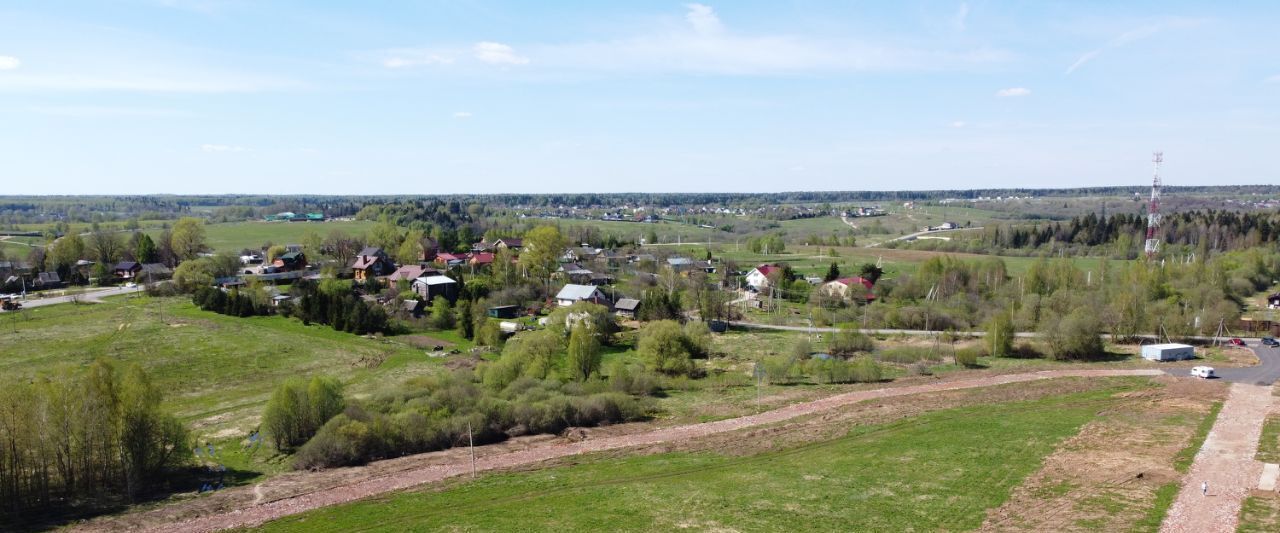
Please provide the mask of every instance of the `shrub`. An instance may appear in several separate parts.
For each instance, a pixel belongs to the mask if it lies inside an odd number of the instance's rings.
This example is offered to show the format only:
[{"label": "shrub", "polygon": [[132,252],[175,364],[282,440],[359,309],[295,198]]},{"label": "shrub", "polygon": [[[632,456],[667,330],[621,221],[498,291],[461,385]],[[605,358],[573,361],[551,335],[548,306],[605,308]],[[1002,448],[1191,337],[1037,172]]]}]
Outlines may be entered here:
[{"label": "shrub", "polygon": [[957,364],[967,367],[972,367],[977,365],[978,359],[978,350],[970,348],[966,348],[955,351],[955,360]]},{"label": "shrub", "polygon": [[290,379],[280,385],[273,393],[264,411],[262,424],[278,450],[291,450],[306,442],[331,418],[342,412],[345,407],[345,400],[342,395],[340,383],[336,379],[316,376],[308,383],[298,378]]},{"label": "shrub", "polygon": [[829,350],[835,355],[848,356],[858,352],[871,352],[874,348],[874,343],[868,336],[855,329],[846,327],[834,334],[829,345]]},{"label": "shrub", "polygon": [[693,371],[694,366],[690,358],[689,344],[683,331],[677,322],[669,320],[663,320],[648,323],[641,332],[638,350],[651,369],[657,372],[669,375],[687,375]]},{"label": "shrub", "polygon": [[1104,353],[1104,346],[1101,337],[1101,323],[1094,312],[1084,309],[1077,309],[1061,319],[1047,318],[1041,330],[1041,336],[1051,356],[1055,359],[1085,359],[1099,356]]}]

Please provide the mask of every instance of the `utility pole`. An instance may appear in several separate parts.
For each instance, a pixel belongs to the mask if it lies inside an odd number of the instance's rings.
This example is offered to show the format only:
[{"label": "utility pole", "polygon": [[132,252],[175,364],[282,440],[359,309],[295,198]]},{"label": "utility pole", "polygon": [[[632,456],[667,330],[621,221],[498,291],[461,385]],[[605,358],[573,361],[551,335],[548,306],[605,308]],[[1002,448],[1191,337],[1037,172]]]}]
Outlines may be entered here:
[{"label": "utility pole", "polygon": [[468,436],[471,461],[471,476],[474,480],[476,476],[476,460],[472,430],[471,422],[468,419]]}]

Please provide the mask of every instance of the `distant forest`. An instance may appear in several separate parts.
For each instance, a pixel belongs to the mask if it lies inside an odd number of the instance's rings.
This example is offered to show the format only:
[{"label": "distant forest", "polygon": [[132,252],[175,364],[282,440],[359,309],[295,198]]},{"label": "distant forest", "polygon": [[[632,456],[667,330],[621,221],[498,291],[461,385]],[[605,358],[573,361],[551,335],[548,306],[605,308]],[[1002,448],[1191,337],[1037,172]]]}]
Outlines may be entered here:
[{"label": "distant forest", "polygon": [[[626,206],[670,207],[675,206],[713,206],[749,208],[785,204],[926,202],[948,199],[968,200],[999,197],[1072,197],[1145,195],[1150,190],[1146,185],[1055,189],[1020,188],[911,191],[804,191],[773,193],[589,193],[458,195],[166,195],[86,196],[0,196],[0,224],[51,222],[101,222],[135,219],[173,219],[182,216],[203,216],[214,221],[244,220],[282,211],[321,212],[330,217],[354,216],[367,206],[431,201],[442,203],[448,212],[474,204],[495,208],[549,208],[563,206],[608,208]],[[1170,186],[1164,188],[1169,195],[1213,195],[1217,196],[1280,195],[1280,185],[1224,185],[1220,186]]]}]

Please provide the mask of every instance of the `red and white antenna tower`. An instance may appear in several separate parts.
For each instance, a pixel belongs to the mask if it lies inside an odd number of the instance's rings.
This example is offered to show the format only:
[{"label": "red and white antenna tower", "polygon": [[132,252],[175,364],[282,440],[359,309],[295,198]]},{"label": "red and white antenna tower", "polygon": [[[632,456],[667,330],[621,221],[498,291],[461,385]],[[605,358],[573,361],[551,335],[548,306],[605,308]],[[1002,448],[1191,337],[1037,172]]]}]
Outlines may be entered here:
[{"label": "red and white antenna tower", "polygon": [[1163,158],[1162,152],[1156,151],[1153,155],[1153,182],[1148,211],[1148,220],[1146,237],[1144,248],[1147,258],[1151,259],[1159,252],[1160,240],[1156,237],[1160,225],[1161,215],[1159,209],[1161,182],[1159,168]]}]

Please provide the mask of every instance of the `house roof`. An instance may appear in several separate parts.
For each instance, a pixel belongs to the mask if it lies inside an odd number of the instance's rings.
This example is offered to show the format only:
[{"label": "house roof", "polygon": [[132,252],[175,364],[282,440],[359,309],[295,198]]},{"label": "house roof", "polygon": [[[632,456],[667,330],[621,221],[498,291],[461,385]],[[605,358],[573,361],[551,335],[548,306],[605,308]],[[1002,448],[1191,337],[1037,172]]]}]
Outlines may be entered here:
[{"label": "house roof", "polygon": [[359,255],[356,259],[352,266],[353,269],[366,269],[371,267],[375,264],[385,259],[385,257],[377,255]]},{"label": "house roof", "polygon": [[470,254],[469,261],[473,261],[479,264],[484,264],[493,263],[495,255],[493,253],[483,252],[478,252],[476,253]]},{"label": "house roof", "polygon": [[172,272],[171,269],[162,263],[146,263],[148,264],[141,264],[142,272],[153,274],[167,274]]},{"label": "house roof", "polygon": [[773,271],[777,270],[781,270],[781,267],[774,265],[764,264],[766,265],[761,265],[755,268],[755,270],[759,271],[762,275],[766,276],[770,275]]},{"label": "house roof", "polygon": [[115,264],[114,270],[133,270],[142,267],[139,263],[131,261],[123,261]]},{"label": "house roof", "polygon": [[590,285],[567,284],[557,293],[556,300],[584,300],[591,299],[600,295],[602,296],[597,287]]},{"label": "house roof", "polygon": [[689,258],[683,257],[669,257],[666,262],[671,266],[685,266],[693,264],[693,260]]},{"label": "house roof", "polygon": [[430,286],[433,285],[456,284],[457,282],[448,276],[440,275],[430,275],[417,278],[414,282],[425,284]]},{"label": "house roof", "polygon": [[614,305],[616,310],[635,311],[638,307],[641,300],[629,298],[622,298]]},{"label": "house roof", "polygon": [[411,280],[423,276],[428,269],[420,265],[412,264],[400,266],[398,269],[388,276],[388,280],[393,282],[402,279],[407,279]]},{"label": "house roof", "polygon": [[856,276],[852,277],[847,277],[834,280],[847,286],[851,286],[856,284],[860,284],[864,286],[868,289],[872,288],[873,284],[872,282],[861,277]]},{"label": "house roof", "polygon": [[593,272],[576,263],[565,263],[557,270],[566,274],[577,275],[591,274]]},{"label": "house roof", "polygon": [[357,255],[360,256],[386,256],[385,252],[380,247],[376,247],[370,246],[362,249]]},{"label": "house roof", "polygon": [[277,258],[286,261],[295,261],[304,255],[302,252],[289,252],[282,255]]},{"label": "house roof", "polygon": [[509,247],[522,247],[523,243],[523,240],[518,238],[504,238],[495,240],[494,245],[498,245],[500,243],[507,245]]},{"label": "house roof", "polygon": [[446,252],[442,252],[437,255],[437,259],[443,261],[460,260],[464,260],[465,256],[457,254]]},{"label": "house roof", "polygon": [[44,283],[57,283],[61,282],[60,277],[57,272],[41,272],[37,274],[37,281]]}]

